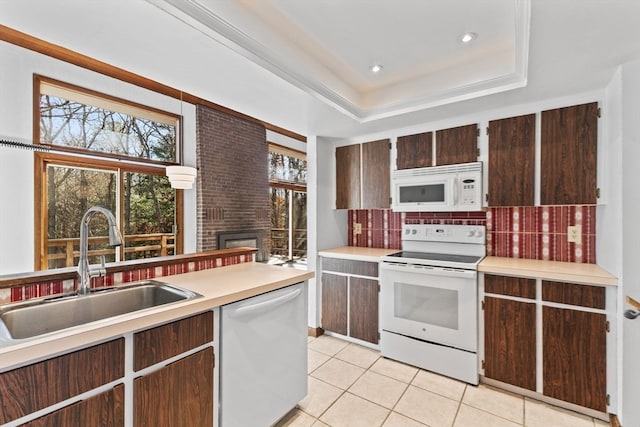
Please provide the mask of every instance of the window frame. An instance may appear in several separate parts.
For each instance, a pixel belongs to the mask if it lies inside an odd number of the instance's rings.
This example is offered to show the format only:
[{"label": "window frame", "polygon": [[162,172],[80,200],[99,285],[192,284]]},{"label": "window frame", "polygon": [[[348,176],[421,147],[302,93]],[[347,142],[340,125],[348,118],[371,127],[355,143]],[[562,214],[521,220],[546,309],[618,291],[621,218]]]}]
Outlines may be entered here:
[{"label": "window frame", "polygon": [[[293,211],[291,203],[296,192],[307,194],[307,183],[298,183],[269,179],[269,188],[283,189],[289,192],[290,203],[288,207],[290,220],[291,222]],[[272,142],[268,142],[268,149],[269,153],[274,153],[298,158],[305,161],[307,156],[305,152],[294,149],[278,144]],[[289,230],[288,260],[284,262],[294,262],[293,249],[293,244],[295,241],[295,230],[290,228]],[[308,258],[308,239],[307,241],[306,256],[304,257]],[[308,229],[305,228],[305,230],[308,236]]]},{"label": "window frame", "polygon": [[[183,123],[182,116],[138,103],[79,86],[34,73],[33,80],[33,138],[34,144],[44,146],[56,151],[102,158],[109,158],[134,162],[167,166],[168,165],[181,165],[183,157]],[[43,143],[40,139],[40,97],[42,93],[42,85],[53,86],[72,93],[76,93],[82,96],[95,99],[103,105],[120,105],[128,109],[141,112],[148,111],[150,117],[142,117],[152,120],[152,116],[163,116],[175,119],[176,133],[176,162],[137,158],[120,154],[116,154],[54,144]],[[129,112],[121,111],[129,114]]]},{"label": "window frame", "polygon": [[[122,189],[124,185],[124,173],[130,172],[157,175],[164,175],[164,169],[156,166],[119,162],[91,157],[72,156],[60,153],[40,152],[34,152],[34,197],[35,215],[34,270],[48,270],[48,250],[47,245],[48,215],[46,214],[48,206],[47,177],[47,165],[52,164],[65,167],[85,167],[117,172],[118,180],[118,186]],[[184,207],[184,191],[176,188],[175,205],[175,219],[177,228],[175,239],[175,254],[182,254],[184,250]],[[120,228],[124,228],[124,208],[116,214]],[[124,192],[120,191],[118,195],[119,207],[124,205]],[[124,244],[117,249],[120,253],[120,262],[124,262]]]},{"label": "window frame", "polygon": [[[165,175],[165,166],[170,165],[180,165],[183,157],[182,131],[183,127],[182,116],[92,90],[34,73],[33,78],[33,144],[42,145],[50,149],[49,151],[35,151],[34,159],[34,270],[48,270],[48,254],[47,241],[48,219],[47,168],[49,164],[71,167],[100,169],[117,173],[119,189],[122,189],[124,184],[124,173],[128,172],[158,175]],[[148,111],[150,115],[141,117],[153,120],[153,116],[160,115],[174,119],[176,123],[176,162],[170,162],[139,158],[123,155],[52,144],[45,144],[40,141],[40,108],[41,84],[53,86],[92,98],[105,100],[101,105],[122,105],[137,111]],[[184,190],[175,189],[175,222],[177,227],[175,235],[175,254],[182,254],[184,250]],[[122,230],[124,226],[124,208],[118,212],[118,223]],[[124,205],[124,192],[120,191],[118,195],[119,207]],[[125,262],[124,245],[119,248],[121,262]]]}]

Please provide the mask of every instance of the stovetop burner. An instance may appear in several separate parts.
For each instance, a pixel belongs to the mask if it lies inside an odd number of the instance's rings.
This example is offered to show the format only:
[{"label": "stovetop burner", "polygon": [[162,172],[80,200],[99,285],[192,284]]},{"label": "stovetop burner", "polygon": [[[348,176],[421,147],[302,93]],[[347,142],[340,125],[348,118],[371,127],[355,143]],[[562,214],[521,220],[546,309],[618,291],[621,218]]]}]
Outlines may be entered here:
[{"label": "stovetop burner", "polygon": [[486,230],[484,226],[478,226],[443,224],[404,224],[402,228],[402,251],[381,258],[382,262],[410,265],[450,268],[457,268],[475,270],[478,264],[486,254],[485,240]]},{"label": "stovetop burner", "polygon": [[461,255],[455,254],[436,253],[428,252],[403,251],[388,255],[388,257],[398,258],[398,261],[411,259],[427,261],[442,261],[469,264],[477,264],[482,258],[482,256]]}]

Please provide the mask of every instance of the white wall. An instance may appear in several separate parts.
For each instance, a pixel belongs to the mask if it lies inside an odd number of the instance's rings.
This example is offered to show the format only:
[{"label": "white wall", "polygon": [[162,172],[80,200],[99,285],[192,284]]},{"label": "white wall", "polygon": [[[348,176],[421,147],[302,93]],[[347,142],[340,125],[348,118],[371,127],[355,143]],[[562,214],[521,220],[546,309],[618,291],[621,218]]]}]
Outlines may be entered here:
[{"label": "white wall", "polygon": [[[180,101],[35,53],[6,43],[0,43],[0,63],[4,65],[0,77],[0,135],[26,142],[31,142],[33,121],[33,73],[42,75],[177,114],[183,113],[185,130],[184,155],[186,164],[195,166],[195,108],[187,104],[181,105]],[[32,271],[34,264],[34,207],[33,152],[4,147],[0,147],[0,198],[4,205],[0,212],[0,274]],[[196,198],[194,189],[185,191],[185,252],[194,252],[196,239]]]},{"label": "white wall", "polygon": [[[623,281],[621,293],[640,300],[640,252],[638,242],[640,234],[640,193],[637,188],[638,162],[640,158],[640,61],[622,65],[622,82],[621,86],[622,100],[622,151],[621,155],[622,221],[622,232],[614,237],[621,239],[623,251],[622,264]],[[621,421],[624,426],[640,426],[640,406],[638,402],[640,379],[640,318],[634,320],[626,319],[622,320],[623,327],[622,332],[623,359],[622,363],[622,406]],[[630,307],[624,303],[620,310],[621,313]]]},{"label": "white wall", "polygon": [[[335,141],[329,138],[311,136],[307,138],[308,190],[308,220],[307,224],[308,234],[308,269],[318,272],[318,252],[325,249],[347,245],[347,210],[335,210]],[[316,278],[310,281],[309,296],[309,327],[319,327],[321,319],[321,287],[318,282],[320,278],[316,275]]]}]

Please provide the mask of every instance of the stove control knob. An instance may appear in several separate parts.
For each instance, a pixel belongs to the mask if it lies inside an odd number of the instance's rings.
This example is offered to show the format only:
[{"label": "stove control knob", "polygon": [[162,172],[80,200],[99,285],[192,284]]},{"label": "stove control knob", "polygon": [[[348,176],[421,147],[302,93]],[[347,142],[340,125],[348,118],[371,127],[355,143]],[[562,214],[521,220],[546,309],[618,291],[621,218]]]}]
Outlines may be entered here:
[{"label": "stove control knob", "polygon": [[482,237],[483,237],[483,233],[482,229],[478,229],[477,231],[476,229],[475,236],[479,238]]},{"label": "stove control knob", "polygon": [[405,234],[410,234],[410,229],[405,229]]},{"label": "stove control knob", "polygon": [[411,233],[414,235],[417,234],[417,230],[416,229],[412,229]]},{"label": "stove control knob", "polygon": [[476,231],[474,230],[470,230],[467,232],[467,236],[470,237],[474,237],[476,235]]}]

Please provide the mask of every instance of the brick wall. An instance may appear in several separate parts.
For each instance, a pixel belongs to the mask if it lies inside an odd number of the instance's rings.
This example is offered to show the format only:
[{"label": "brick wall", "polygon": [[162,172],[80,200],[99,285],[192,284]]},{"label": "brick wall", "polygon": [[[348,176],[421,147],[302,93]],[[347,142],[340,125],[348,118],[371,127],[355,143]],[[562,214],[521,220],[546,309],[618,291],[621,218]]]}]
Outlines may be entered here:
[{"label": "brick wall", "polygon": [[262,230],[262,248],[258,248],[264,260],[268,259],[270,235],[268,168],[268,149],[265,127],[203,106],[197,106],[197,166],[199,170],[197,185],[197,250],[201,251],[217,249],[217,233],[223,231],[247,230],[251,229]]}]

